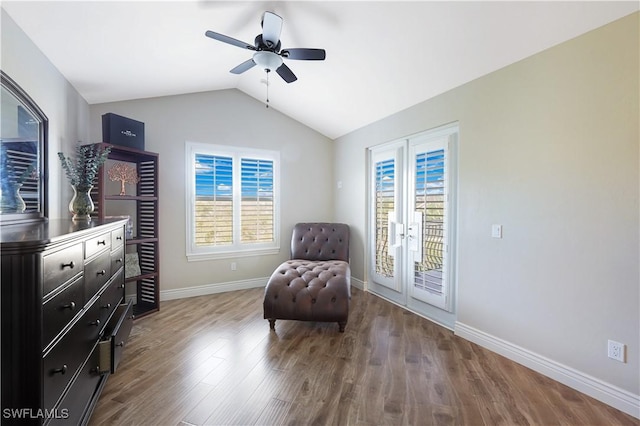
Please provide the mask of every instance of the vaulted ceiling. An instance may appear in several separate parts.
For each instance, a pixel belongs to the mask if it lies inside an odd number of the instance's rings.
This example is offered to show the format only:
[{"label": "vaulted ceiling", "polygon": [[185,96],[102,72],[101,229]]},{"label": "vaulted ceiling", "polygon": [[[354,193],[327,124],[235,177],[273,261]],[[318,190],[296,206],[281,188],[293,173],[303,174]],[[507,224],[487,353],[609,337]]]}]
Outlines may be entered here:
[{"label": "vaulted ceiling", "polygon": [[639,10],[638,2],[578,1],[513,2],[341,1],[230,2],[208,1],[2,1],[2,7],[90,104],[212,90],[236,88],[261,101],[267,97],[266,72],[255,67],[238,76],[228,71],[251,57],[252,52],[204,37],[207,29],[253,44],[254,37],[261,33],[260,18],[266,9],[283,17],[282,47],[326,48],[327,58],[323,62],[284,60],[299,79],[288,85],[273,72],[269,77],[269,105],[333,139],[517,61]]}]

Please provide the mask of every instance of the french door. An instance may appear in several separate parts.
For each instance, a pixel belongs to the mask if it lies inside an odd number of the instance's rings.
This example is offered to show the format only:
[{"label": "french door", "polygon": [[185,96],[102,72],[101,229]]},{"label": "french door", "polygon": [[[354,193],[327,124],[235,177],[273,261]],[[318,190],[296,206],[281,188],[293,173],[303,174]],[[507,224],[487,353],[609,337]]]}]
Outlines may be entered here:
[{"label": "french door", "polygon": [[369,270],[368,289],[396,303],[407,307],[446,325],[455,318],[453,301],[455,276],[454,252],[455,230],[455,148],[458,132],[457,125],[449,125],[402,140],[370,148],[369,233]]}]

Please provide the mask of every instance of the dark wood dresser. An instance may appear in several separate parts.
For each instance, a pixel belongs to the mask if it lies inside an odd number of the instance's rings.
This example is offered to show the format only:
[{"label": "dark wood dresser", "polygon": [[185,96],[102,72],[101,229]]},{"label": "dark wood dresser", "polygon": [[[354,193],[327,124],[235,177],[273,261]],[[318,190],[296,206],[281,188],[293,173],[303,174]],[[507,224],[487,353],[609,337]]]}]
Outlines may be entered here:
[{"label": "dark wood dresser", "polygon": [[125,220],[95,220],[79,223],[68,220],[52,220],[45,222],[0,226],[1,278],[1,424],[86,424],[109,375],[114,373],[131,329],[133,320],[132,305],[124,303],[124,270]]}]

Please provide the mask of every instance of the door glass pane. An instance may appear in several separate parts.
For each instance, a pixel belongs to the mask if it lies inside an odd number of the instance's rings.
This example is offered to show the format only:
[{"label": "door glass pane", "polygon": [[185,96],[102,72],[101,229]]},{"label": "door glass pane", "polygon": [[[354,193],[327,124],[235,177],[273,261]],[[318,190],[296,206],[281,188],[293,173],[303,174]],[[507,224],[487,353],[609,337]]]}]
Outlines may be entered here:
[{"label": "door glass pane", "polygon": [[376,226],[375,245],[376,249],[375,258],[375,272],[386,277],[393,277],[394,273],[394,258],[389,255],[389,212],[395,211],[395,165],[394,158],[375,163],[375,214]]},{"label": "door glass pane", "polygon": [[414,287],[437,294],[443,294],[443,277],[442,279],[444,257],[445,211],[446,184],[445,177],[445,153],[442,149],[417,154],[416,158],[415,189],[415,210],[422,213],[422,258],[414,263]]}]

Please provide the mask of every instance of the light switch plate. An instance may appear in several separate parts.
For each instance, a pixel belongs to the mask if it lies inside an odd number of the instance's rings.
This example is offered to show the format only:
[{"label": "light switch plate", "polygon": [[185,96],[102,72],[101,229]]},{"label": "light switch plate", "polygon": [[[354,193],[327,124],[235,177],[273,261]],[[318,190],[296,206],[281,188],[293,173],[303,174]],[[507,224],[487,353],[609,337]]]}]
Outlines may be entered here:
[{"label": "light switch plate", "polygon": [[502,225],[497,224],[493,224],[492,226],[492,230],[491,234],[493,238],[502,238]]}]

